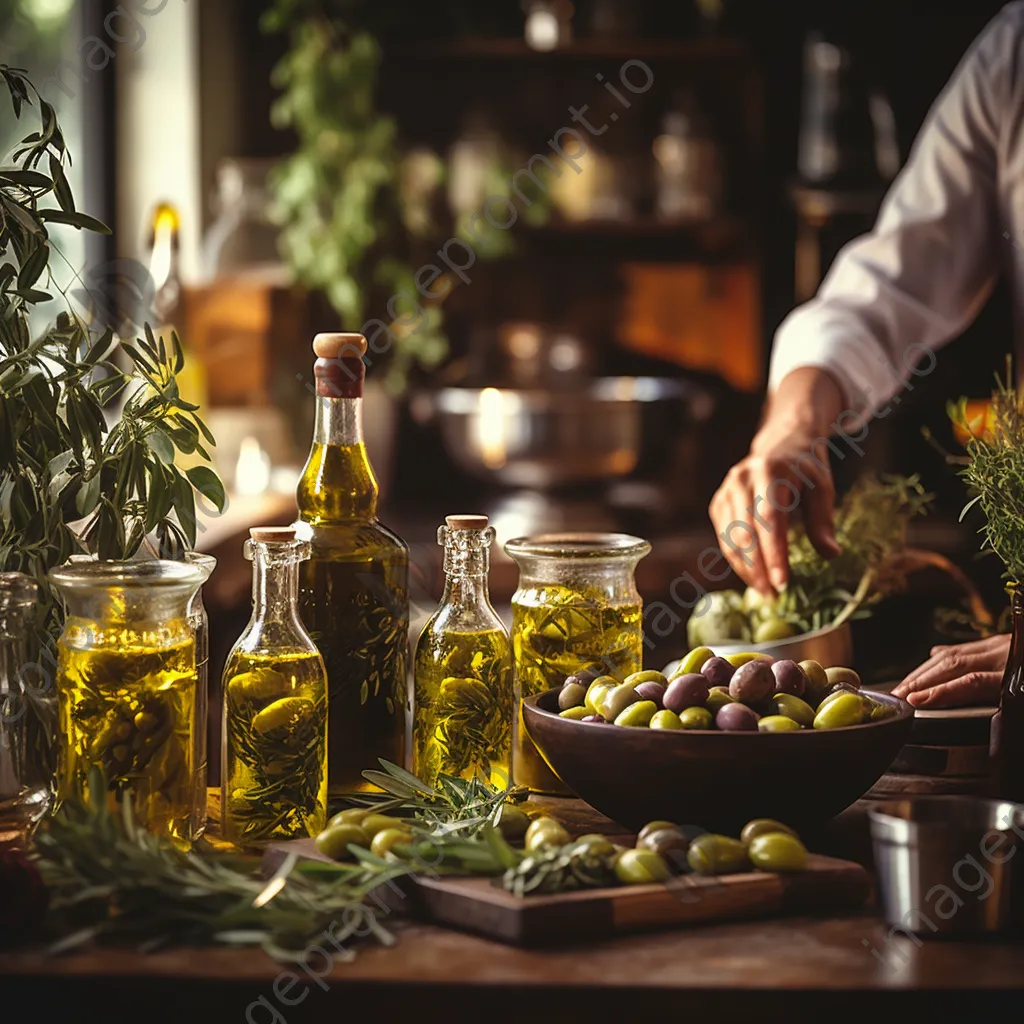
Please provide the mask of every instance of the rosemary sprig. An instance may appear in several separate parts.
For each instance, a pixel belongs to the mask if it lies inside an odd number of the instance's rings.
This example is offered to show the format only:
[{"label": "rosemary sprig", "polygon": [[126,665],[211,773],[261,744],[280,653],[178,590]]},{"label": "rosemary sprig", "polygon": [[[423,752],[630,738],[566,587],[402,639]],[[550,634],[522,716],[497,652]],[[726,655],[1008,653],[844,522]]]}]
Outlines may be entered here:
[{"label": "rosemary sprig", "polygon": [[[368,931],[376,941],[391,944],[393,936],[377,922],[366,899],[371,890],[410,873],[499,875],[518,864],[522,856],[503,840],[496,826],[506,801],[526,798],[523,789],[495,790],[483,780],[468,781],[443,775],[434,789],[399,767],[382,760],[382,770],[364,773],[390,794],[375,804],[408,817],[417,837],[416,856],[404,861],[379,858],[354,846],[355,862],[331,864],[289,858],[270,882],[260,875],[258,860],[218,849],[205,842],[186,852],[136,826],[127,794],[119,816],[110,814],[103,796],[107,790],[98,769],[90,784],[91,804],[67,803],[36,832],[33,855],[50,893],[50,927],[58,939],[50,949],[63,952],[95,941],[135,945],[146,951],[171,945],[259,946],[276,959],[292,959],[328,927],[339,941]],[[345,929],[331,924],[344,920]]]},{"label": "rosemary sprig", "polygon": [[979,531],[984,539],[984,550],[994,553],[1004,565],[1006,577],[1016,582],[1024,581],[1024,396],[1011,386],[1012,366],[1008,357],[1005,381],[997,373],[988,413],[983,428],[970,420],[965,399],[950,404],[948,410],[951,420],[968,435],[965,457],[948,459],[961,465],[960,474],[966,483],[971,497],[961,514],[961,522],[973,506],[979,506],[985,518]]}]

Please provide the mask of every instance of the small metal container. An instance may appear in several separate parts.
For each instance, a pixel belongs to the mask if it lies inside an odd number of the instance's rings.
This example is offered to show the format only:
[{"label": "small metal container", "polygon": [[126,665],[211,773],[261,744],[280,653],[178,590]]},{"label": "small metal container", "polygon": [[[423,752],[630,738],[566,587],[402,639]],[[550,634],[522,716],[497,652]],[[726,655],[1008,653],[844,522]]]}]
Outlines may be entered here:
[{"label": "small metal container", "polygon": [[881,804],[869,812],[880,900],[888,925],[922,937],[995,933],[1009,928],[1019,918],[1019,894],[1024,876],[1024,860],[1016,855],[1024,837],[1024,805],[969,797],[943,796],[900,800]]}]

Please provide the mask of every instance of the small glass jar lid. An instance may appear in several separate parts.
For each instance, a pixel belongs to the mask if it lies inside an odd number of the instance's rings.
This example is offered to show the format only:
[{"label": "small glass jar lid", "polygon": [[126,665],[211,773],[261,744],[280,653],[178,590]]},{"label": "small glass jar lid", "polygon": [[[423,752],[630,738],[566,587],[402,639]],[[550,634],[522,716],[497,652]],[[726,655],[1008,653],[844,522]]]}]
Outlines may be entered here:
[{"label": "small glass jar lid", "polygon": [[505,551],[513,557],[520,556],[569,560],[606,559],[611,558],[640,559],[651,551],[650,542],[642,538],[622,533],[579,533],[552,533],[512,539],[505,544]]},{"label": "small glass jar lid", "polygon": [[66,589],[117,586],[127,588],[191,589],[205,581],[209,573],[201,566],[184,562],[159,559],[142,559],[128,562],[82,560],[56,567],[49,571],[48,578],[54,585]]}]

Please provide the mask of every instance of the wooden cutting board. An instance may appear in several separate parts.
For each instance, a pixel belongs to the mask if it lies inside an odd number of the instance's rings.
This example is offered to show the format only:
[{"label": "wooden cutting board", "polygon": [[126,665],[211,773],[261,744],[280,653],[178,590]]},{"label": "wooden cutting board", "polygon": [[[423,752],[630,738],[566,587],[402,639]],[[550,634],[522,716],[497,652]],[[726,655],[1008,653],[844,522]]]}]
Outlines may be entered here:
[{"label": "wooden cutting board", "polygon": [[[415,876],[399,879],[380,892],[389,912],[402,909],[424,920],[475,933],[510,944],[530,947],[563,942],[595,942],[621,933],[795,914],[833,914],[855,910],[865,901],[871,889],[868,874],[861,865],[846,861],[812,854],[806,871],[784,875],[755,872],[717,877],[681,876],[663,884],[607,888],[551,895],[517,897],[505,891],[494,879]],[[272,873],[289,853],[324,861],[309,839],[269,846],[264,858],[265,871]]]}]

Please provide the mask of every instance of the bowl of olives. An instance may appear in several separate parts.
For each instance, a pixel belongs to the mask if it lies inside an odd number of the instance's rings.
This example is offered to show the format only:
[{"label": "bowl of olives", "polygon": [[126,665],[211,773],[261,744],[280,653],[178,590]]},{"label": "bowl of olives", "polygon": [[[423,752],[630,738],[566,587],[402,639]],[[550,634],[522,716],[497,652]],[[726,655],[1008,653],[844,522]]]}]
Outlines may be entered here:
[{"label": "bowl of olives", "polygon": [[885,772],[907,740],[913,721],[913,708],[896,696],[863,690],[853,669],[774,658],[757,652],[730,653],[723,658],[707,648],[698,648],[681,661],[672,677],[648,670],[620,680],[594,670],[575,673],[561,687],[523,700],[525,728],[553,771],[581,798],[630,830],[654,818],[699,824],[711,829],[730,830],[753,818],[773,818],[798,824],[820,821],[838,814],[869,790]]}]

